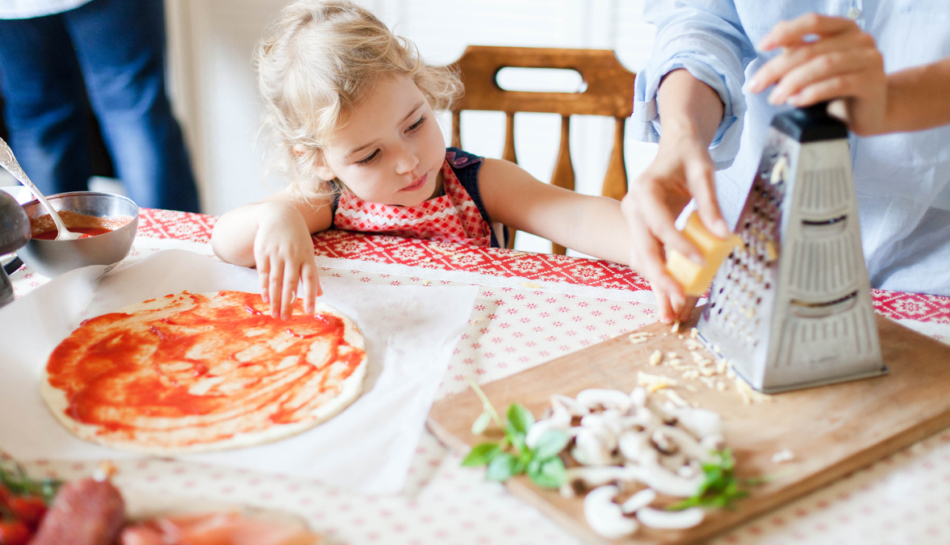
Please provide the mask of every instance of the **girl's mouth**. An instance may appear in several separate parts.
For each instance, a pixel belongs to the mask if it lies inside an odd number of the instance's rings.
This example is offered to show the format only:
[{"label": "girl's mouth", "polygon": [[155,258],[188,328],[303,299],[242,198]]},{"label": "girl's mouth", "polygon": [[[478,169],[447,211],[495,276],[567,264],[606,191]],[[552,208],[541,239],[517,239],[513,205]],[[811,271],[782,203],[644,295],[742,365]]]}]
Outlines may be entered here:
[{"label": "girl's mouth", "polygon": [[422,188],[427,181],[428,173],[426,173],[420,177],[420,178],[409,185],[404,187],[399,191],[406,192],[410,192],[415,191]]}]

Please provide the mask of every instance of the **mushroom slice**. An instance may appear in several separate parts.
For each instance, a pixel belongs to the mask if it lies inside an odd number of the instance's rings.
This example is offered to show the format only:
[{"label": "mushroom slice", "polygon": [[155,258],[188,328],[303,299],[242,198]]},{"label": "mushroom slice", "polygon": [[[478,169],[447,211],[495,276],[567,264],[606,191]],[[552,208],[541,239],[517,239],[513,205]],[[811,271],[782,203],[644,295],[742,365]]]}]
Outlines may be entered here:
[{"label": "mushroom slice", "polygon": [[698,438],[702,439],[706,437],[717,435],[721,435],[722,431],[721,416],[717,413],[707,409],[688,407],[676,407],[670,403],[663,407],[665,412],[676,417],[677,422]]},{"label": "mushroom slice", "polygon": [[556,411],[558,407],[564,408],[572,416],[578,416],[582,417],[590,412],[588,408],[582,405],[575,399],[565,395],[559,394],[554,394],[551,398],[552,407],[554,407]]},{"label": "mushroom slice", "polygon": [[639,459],[639,466],[633,466],[638,468],[637,480],[662,494],[677,497],[690,497],[697,493],[705,479],[705,475],[700,474],[690,478],[685,478],[668,470],[659,463],[657,451],[644,448]]},{"label": "mushroom slice", "polygon": [[650,433],[646,431],[640,432],[630,431],[626,431],[619,436],[618,441],[618,446],[621,453],[627,460],[635,461],[640,458],[642,449],[645,447]]},{"label": "mushroom slice", "polygon": [[634,406],[638,408],[642,408],[645,407],[647,399],[647,393],[645,389],[641,386],[637,386],[632,390],[630,394],[630,398]]},{"label": "mushroom slice", "polygon": [[617,437],[610,431],[604,428],[592,428],[582,427],[575,437],[575,446],[570,453],[576,461],[583,465],[596,466],[614,465],[616,461],[614,451],[617,447]]},{"label": "mushroom slice", "polygon": [[617,539],[634,533],[638,527],[637,521],[633,518],[624,516],[620,506],[613,501],[619,492],[617,486],[607,485],[595,489],[586,495],[584,502],[584,512],[586,520],[593,530],[603,537],[610,539]]},{"label": "mushroom slice", "polygon": [[573,497],[578,494],[582,494],[590,489],[607,484],[629,482],[636,480],[636,470],[627,467],[619,466],[583,467],[568,468],[565,472],[565,478],[559,490],[562,496],[568,498]]},{"label": "mushroom slice", "polygon": [[[690,458],[699,460],[704,462],[710,460],[712,456],[710,450],[704,447],[690,434],[678,428],[670,426],[663,426],[656,431],[654,435],[660,434],[669,442],[675,443],[679,448],[672,451],[679,450]],[[672,452],[664,452],[664,454],[668,454]]]},{"label": "mushroom slice", "polygon": [[577,396],[577,402],[581,405],[591,410],[606,409],[616,409],[625,414],[632,407],[633,403],[630,397],[625,393],[618,390],[604,389],[588,389],[580,392]]},{"label": "mushroom slice", "polygon": [[700,507],[695,507],[679,511],[669,511],[656,509],[648,507],[643,507],[636,511],[636,518],[644,525],[652,528],[661,529],[684,529],[693,527],[701,523],[704,518],[704,510]]},{"label": "mushroom slice", "polygon": [[540,439],[547,431],[552,430],[567,431],[571,426],[572,415],[562,406],[555,405],[551,416],[545,419],[535,422],[529,429],[525,439],[525,444],[530,448],[534,448]]},{"label": "mushroom slice", "polygon": [[634,494],[621,504],[621,509],[624,514],[631,514],[647,506],[655,500],[658,494],[652,489],[646,488]]}]

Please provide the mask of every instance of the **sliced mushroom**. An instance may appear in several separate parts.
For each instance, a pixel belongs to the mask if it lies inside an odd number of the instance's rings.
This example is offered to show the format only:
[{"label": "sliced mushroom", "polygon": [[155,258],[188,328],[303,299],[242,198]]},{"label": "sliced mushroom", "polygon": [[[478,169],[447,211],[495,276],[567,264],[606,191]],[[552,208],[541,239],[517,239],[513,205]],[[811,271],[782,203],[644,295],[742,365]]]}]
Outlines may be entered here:
[{"label": "sliced mushroom", "polygon": [[637,519],[644,525],[652,528],[661,529],[682,529],[694,527],[702,522],[704,518],[704,510],[700,507],[695,507],[679,511],[669,511],[656,509],[648,507],[644,507],[636,511]]},{"label": "sliced mushroom", "polygon": [[577,402],[582,406],[591,410],[610,409],[617,409],[623,413],[627,413],[634,403],[629,396],[623,392],[618,390],[602,389],[588,389],[580,392],[577,396]]},{"label": "sliced mushroom", "polygon": [[562,496],[568,498],[581,494],[593,488],[607,484],[631,482],[636,480],[636,472],[627,467],[619,466],[585,467],[572,467],[566,470],[564,481],[559,490]]},{"label": "sliced mushroom", "polygon": [[705,409],[689,407],[675,407],[671,403],[663,407],[664,411],[676,417],[678,423],[699,439],[715,435],[721,435],[722,431],[721,419],[718,413]]},{"label": "sliced mushroom", "polygon": [[575,446],[570,453],[576,461],[583,465],[596,466],[613,465],[618,462],[618,458],[614,453],[617,447],[617,437],[610,431],[604,428],[592,428],[582,427],[575,437]]},{"label": "sliced mushroom", "polygon": [[647,444],[649,436],[649,431],[626,431],[619,436],[618,441],[618,446],[621,453],[627,460],[635,461],[639,459],[643,448],[650,448]]},{"label": "sliced mushroom", "polygon": [[634,533],[639,526],[635,519],[624,516],[620,506],[613,501],[619,492],[617,486],[607,485],[599,487],[587,494],[584,500],[584,512],[586,520],[593,530],[603,537],[610,539],[617,539]]},{"label": "sliced mushroom", "polygon": [[631,514],[642,508],[646,507],[656,499],[657,494],[654,490],[647,488],[635,493],[621,504],[621,511],[625,514]]},{"label": "sliced mushroom", "polygon": [[710,449],[704,447],[690,434],[678,428],[670,426],[662,426],[653,435],[661,434],[667,441],[675,444],[677,448],[673,451],[682,451],[687,457],[701,461],[708,461],[711,457]]},{"label": "sliced mushroom", "polygon": [[566,409],[571,416],[575,416],[582,417],[590,412],[588,408],[582,405],[576,399],[560,394],[555,394],[551,396],[552,406],[556,408],[559,407]]},{"label": "sliced mushroom", "polygon": [[646,390],[642,386],[637,386],[632,390],[630,394],[630,398],[634,406],[638,408],[643,408],[646,406],[647,394]]},{"label": "sliced mushroom", "polygon": [[643,449],[639,460],[637,480],[662,494],[677,497],[690,497],[698,492],[705,478],[702,474],[689,478],[684,478],[660,465],[656,451],[651,449]]},{"label": "sliced mushroom", "polygon": [[525,444],[530,448],[534,448],[542,436],[550,430],[567,431],[571,426],[572,416],[567,409],[562,406],[555,405],[551,416],[543,420],[540,420],[531,425],[525,439]]},{"label": "sliced mushroom", "polygon": [[651,443],[661,454],[668,455],[676,454],[679,451],[678,444],[670,440],[670,439],[664,431],[665,430],[675,429],[668,426],[664,426],[660,429],[655,430],[651,435]]}]

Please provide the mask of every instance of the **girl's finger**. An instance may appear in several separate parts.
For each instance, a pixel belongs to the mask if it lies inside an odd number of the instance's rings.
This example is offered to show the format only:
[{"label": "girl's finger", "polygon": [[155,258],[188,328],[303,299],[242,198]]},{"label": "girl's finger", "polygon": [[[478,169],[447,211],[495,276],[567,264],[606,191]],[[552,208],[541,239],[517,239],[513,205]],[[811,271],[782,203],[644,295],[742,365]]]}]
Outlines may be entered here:
[{"label": "girl's finger", "polygon": [[305,312],[309,314],[313,314],[315,310],[315,298],[321,294],[321,290],[317,271],[315,265],[311,263],[305,263],[301,270],[301,281]]},{"label": "girl's finger", "polygon": [[270,276],[269,289],[269,293],[271,305],[271,316],[278,319],[281,315],[283,277],[285,272],[283,260],[276,260],[272,265],[272,270]]},{"label": "girl's finger", "polygon": [[270,262],[269,258],[265,255],[257,260],[257,265],[260,291],[262,299],[264,303],[269,303],[269,297],[268,292],[269,284]]},{"label": "girl's finger", "polygon": [[780,47],[792,47],[806,43],[808,37],[816,35],[822,37],[852,31],[861,31],[855,22],[847,18],[823,16],[815,13],[809,13],[792,20],[779,22],[760,42],[758,48],[766,51]]},{"label": "girl's finger", "polygon": [[285,264],[284,269],[284,275],[282,288],[281,311],[280,315],[281,319],[288,319],[293,313],[293,308],[296,297],[296,290],[299,280],[299,270],[291,264]]}]

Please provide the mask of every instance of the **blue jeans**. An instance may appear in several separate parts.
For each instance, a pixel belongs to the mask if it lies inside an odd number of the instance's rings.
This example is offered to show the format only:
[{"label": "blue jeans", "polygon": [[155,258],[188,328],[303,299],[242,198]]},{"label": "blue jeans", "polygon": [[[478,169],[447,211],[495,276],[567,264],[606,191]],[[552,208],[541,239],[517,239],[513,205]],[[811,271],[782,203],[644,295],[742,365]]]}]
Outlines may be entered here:
[{"label": "blue jeans", "polygon": [[94,0],[75,9],[49,16],[30,19],[0,20],[0,91],[5,99],[5,115],[12,147],[23,168],[40,189],[47,194],[86,189],[91,170],[82,85],[86,90],[117,173],[132,199],[141,206],[198,212],[199,206],[196,185],[179,125],[173,117],[165,89],[165,38],[163,0]]}]

